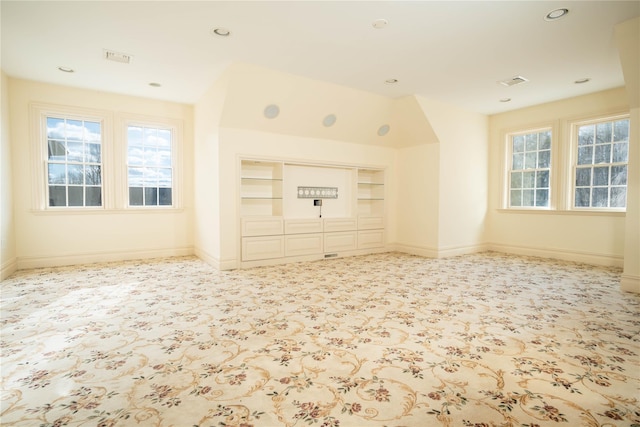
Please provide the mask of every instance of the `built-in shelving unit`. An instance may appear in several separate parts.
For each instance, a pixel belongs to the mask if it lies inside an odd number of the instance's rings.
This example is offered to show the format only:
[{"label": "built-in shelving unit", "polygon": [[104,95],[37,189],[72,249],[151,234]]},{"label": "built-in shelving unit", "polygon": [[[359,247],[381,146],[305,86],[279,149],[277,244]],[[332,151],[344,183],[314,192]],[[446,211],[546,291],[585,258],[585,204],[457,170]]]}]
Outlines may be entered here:
[{"label": "built-in shelving unit", "polygon": [[[340,166],[254,159],[240,159],[240,166],[240,268],[268,264],[318,259],[385,251],[385,246],[385,180],[384,169],[362,168],[358,166]],[[340,186],[338,199],[325,200],[325,206],[330,213],[329,217],[315,216],[322,211],[313,205],[314,200],[298,198],[296,188],[304,185],[319,186]]]},{"label": "built-in shelving unit", "polygon": [[376,169],[358,169],[357,174],[357,193],[358,215],[384,215],[385,184],[384,181],[384,170]]},{"label": "built-in shelving unit", "polygon": [[281,162],[274,162],[250,160],[242,160],[241,165],[241,187],[240,191],[241,205],[241,216],[281,216],[283,211],[282,199],[283,165]]}]

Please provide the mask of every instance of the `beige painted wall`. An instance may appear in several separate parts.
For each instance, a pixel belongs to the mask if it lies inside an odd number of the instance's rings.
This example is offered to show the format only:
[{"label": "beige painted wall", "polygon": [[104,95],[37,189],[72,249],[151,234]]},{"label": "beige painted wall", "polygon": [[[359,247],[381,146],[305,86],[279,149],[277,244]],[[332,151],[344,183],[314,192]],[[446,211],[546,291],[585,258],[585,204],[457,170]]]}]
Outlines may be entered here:
[{"label": "beige painted wall", "polygon": [[398,150],[397,185],[391,190],[396,193],[397,201],[397,237],[396,246],[398,250],[417,255],[432,257],[438,257],[439,226],[439,204],[440,192],[439,188],[440,166],[440,144],[432,143],[402,148]]},{"label": "beige painted wall", "polygon": [[[593,214],[566,211],[560,212],[555,211],[545,212],[511,211],[502,209],[501,196],[505,132],[523,130],[546,124],[554,125],[558,152],[568,150],[569,125],[572,120],[628,111],[628,103],[624,88],[611,90],[490,116],[489,199],[487,240],[490,247],[496,250],[608,265],[622,266],[624,251],[625,217],[623,213],[606,214],[602,213]],[[570,178],[571,171],[566,169],[566,175]]]},{"label": "beige painted wall", "polygon": [[445,256],[484,250],[485,217],[487,206],[488,156],[488,116],[467,111],[439,102],[419,97],[418,101],[429,120],[439,140],[440,152],[438,213],[438,256]]},{"label": "beige painted wall", "polygon": [[[16,247],[17,264],[19,268],[174,255],[193,253],[193,178],[191,166],[193,162],[193,110],[191,106],[14,79],[9,79],[10,96],[12,156],[14,171],[14,192]],[[43,212],[33,210],[32,189],[45,183],[34,182],[30,148],[31,142],[29,109],[32,102],[105,110],[112,114],[129,113],[181,120],[183,124],[183,210],[151,211],[117,209],[96,211],[89,213]]]},{"label": "beige painted wall", "polygon": [[627,212],[625,227],[624,271],[622,276],[621,285],[622,290],[640,293],[640,17],[616,25],[615,36],[625,80],[625,86],[631,109],[631,130],[630,137]]},{"label": "beige painted wall", "polygon": [[219,137],[220,123],[227,95],[229,76],[228,72],[218,79],[194,106],[194,161],[193,165],[194,179],[194,248],[196,255],[213,265],[219,266],[221,253],[220,246],[220,194]]},{"label": "beige painted wall", "polygon": [[0,175],[0,266],[1,270],[0,277],[0,281],[15,271],[16,267],[16,241],[15,236],[13,200],[13,176],[10,130],[9,91],[8,77],[0,70]]}]

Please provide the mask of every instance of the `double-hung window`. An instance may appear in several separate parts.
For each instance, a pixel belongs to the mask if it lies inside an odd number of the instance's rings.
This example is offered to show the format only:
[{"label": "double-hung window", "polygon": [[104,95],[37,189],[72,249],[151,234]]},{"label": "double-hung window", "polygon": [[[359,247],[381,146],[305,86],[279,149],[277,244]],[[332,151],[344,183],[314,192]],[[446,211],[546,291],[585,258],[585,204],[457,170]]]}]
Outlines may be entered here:
[{"label": "double-hung window", "polygon": [[629,117],[619,117],[592,122],[583,122],[575,125],[576,145],[576,151],[574,167],[574,188],[573,207],[579,209],[585,208],[594,209],[622,209],[626,207],[627,173],[629,138]]},{"label": "double-hung window", "polygon": [[174,139],[175,129],[167,127],[149,126],[141,124],[127,124],[127,173],[128,203],[129,207],[174,206],[174,197],[173,193],[174,183]]},{"label": "double-hung window", "polygon": [[47,207],[103,207],[102,175],[103,171],[103,138],[102,121],[80,117],[67,116],[60,114],[52,114],[45,117],[47,151],[46,160],[47,185],[46,190]]},{"label": "double-hung window", "polygon": [[508,181],[509,185],[508,196],[508,207],[513,208],[550,208],[551,158],[552,130],[547,128],[539,130],[508,134],[509,159]]}]

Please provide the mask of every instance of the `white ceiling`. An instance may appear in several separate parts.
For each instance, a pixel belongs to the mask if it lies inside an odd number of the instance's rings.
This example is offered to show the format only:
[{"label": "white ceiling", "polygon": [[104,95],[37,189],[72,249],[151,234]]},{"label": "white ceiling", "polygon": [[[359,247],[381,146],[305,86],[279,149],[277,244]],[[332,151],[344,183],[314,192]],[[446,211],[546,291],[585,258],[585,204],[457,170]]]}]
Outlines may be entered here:
[{"label": "white ceiling", "polygon": [[[415,94],[460,106],[465,109],[490,114],[625,85],[614,40],[614,25],[640,15],[640,1],[256,1],[1,1],[1,66],[7,76],[194,104],[231,62],[240,61],[392,97]],[[129,54],[134,57],[129,65],[103,60],[103,49]],[[565,18],[551,23],[543,19],[547,12],[562,7],[571,10]],[[530,81],[508,88],[496,82],[520,75]],[[229,37],[213,36],[211,29],[222,26],[232,31]],[[385,29],[375,29],[372,24],[377,18],[389,21]],[[62,73],[58,66],[71,67],[75,73]],[[591,78],[586,84],[574,84],[574,80]],[[384,82],[389,78],[399,79],[393,86]],[[150,81],[162,84],[159,88],[149,87]],[[510,103],[498,102],[502,98],[512,98]]]}]

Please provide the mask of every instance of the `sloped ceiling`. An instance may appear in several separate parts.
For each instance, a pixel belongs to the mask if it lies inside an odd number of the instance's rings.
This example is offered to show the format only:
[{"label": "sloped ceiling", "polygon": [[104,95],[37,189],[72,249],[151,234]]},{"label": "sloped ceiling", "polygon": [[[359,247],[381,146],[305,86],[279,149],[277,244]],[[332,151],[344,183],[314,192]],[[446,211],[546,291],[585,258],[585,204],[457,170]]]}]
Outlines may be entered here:
[{"label": "sloped ceiling", "polygon": [[[226,73],[229,77],[220,127],[238,128],[324,139],[338,140],[365,144],[398,147],[437,142],[437,138],[415,97],[409,96],[395,99],[316,80],[296,76],[248,64],[237,63],[230,66]],[[279,114],[274,118],[265,117],[265,109],[271,105],[279,106]],[[335,115],[335,123],[331,126],[325,126],[322,121],[329,115]],[[389,125],[389,132],[382,136],[378,134],[379,127]]]}]

